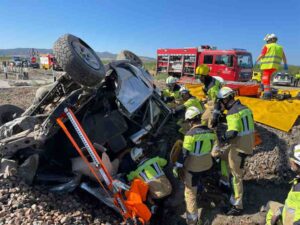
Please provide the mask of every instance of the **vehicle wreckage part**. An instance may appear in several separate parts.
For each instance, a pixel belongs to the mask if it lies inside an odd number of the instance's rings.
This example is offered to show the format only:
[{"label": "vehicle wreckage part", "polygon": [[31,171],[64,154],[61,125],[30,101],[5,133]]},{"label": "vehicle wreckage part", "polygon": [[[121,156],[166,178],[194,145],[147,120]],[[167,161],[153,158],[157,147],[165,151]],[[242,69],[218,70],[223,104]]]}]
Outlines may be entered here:
[{"label": "vehicle wreckage part", "polygon": [[131,63],[137,66],[141,67],[143,66],[143,62],[142,61],[137,55],[132,52],[128,50],[124,50],[122,51],[117,55],[116,59],[119,60],[129,60],[130,62]]},{"label": "vehicle wreckage part", "polygon": [[12,157],[19,149],[23,149],[31,146],[41,144],[41,142],[40,141],[35,139],[36,135],[36,132],[34,132],[31,130],[26,130],[22,132],[12,136],[1,140],[0,143],[0,148],[1,154],[5,156],[6,157]]},{"label": "vehicle wreckage part", "polygon": [[121,74],[121,76],[118,76],[118,84],[120,84],[117,90],[117,98],[126,109],[130,115],[131,114],[132,114],[152,95],[153,91],[152,89],[146,86],[144,82],[133,74],[130,70],[120,67],[116,67],[115,69],[118,75]]},{"label": "vehicle wreckage part", "polygon": [[73,179],[68,182],[63,184],[57,185],[51,188],[50,189],[51,192],[62,193],[68,193],[73,191],[77,188],[81,181],[81,175],[79,174],[77,174]]},{"label": "vehicle wreckage part", "polygon": [[123,149],[127,147],[127,142],[123,135],[128,129],[128,126],[126,121],[122,115],[118,110],[115,110],[110,112],[103,116],[102,112],[94,114],[89,114],[82,120],[83,127],[87,134],[89,138],[93,140],[94,142],[102,144],[107,143],[112,151],[116,153]]},{"label": "vehicle wreckage part", "polygon": [[95,86],[100,83],[105,76],[105,71],[104,66],[99,58],[92,48],[79,38],[70,34],[65,34],[57,40],[54,44],[53,51],[58,63],[62,68],[73,80],[81,85],[91,87]]},{"label": "vehicle wreckage part", "polygon": [[[93,161],[94,165],[98,170],[103,178],[109,190],[114,196],[114,203],[119,210],[119,212],[123,217],[125,221],[129,220],[134,219],[135,216],[127,210],[122,196],[121,189],[128,190],[130,188],[126,185],[119,181],[114,181],[110,175],[107,171],[98,154],[84,131],[80,125],[73,112],[69,109],[65,107],[65,114],[69,119],[79,137],[87,150]],[[82,158],[87,164],[89,168],[94,175],[98,182],[107,193],[108,197],[110,195],[104,186],[96,172],[97,172],[91,165],[66,127],[62,121],[61,118],[57,118],[57,122],[69,139]]]},{"label": "vehicle wreckage part", "polygon": [[33,104],[38,104],[50,91],[55,85],[55,83],[52,83],[41,87],[37,89],[34,100],[33,99]]},{"label": "vehicle wreckage part", "polygon": [[34,154],[30,156],[19,166],[19,168],[18,173],[21,178],[27,185],[31,185],[36,174],[37,169],[39,164],[39,156],[38,154]]},{"label": "vehicle wreckage part", "polygon": [[0,105],[0,126],[1,126],[6,123],[13,120],[14,119],[20,116],[24,111],[24,110],[17,106],[9,104],[2,104],[4,105]]}]

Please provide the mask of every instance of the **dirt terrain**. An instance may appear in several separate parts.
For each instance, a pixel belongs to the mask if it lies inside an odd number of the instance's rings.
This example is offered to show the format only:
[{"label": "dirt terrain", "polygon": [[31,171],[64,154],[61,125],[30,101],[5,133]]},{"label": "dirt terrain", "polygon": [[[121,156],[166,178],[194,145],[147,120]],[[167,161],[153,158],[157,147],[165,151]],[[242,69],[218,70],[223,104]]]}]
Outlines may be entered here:
[{"label": "dirt terrain", "polygon": [[[203,200],[199,194],[200,206],[204,207],[202,214],[203,224],[264,224],[265,213],[260,212],[260,208],[270,200],[283,202],[288,192],[289,188],[287,181],[292,177],[286,165],[286,151],[289,145],[300,141],[299,124],[288,134],[257,123],[257,129],[262,137],[263,143],[255,149],[253,156],[249,157],[246,164],[244,189],[245,187],[245,196],[244,200],[245,212],[244,216],[232,217],[225,216],[221,214],[219,206],[215,204],[213,200]],[[18,178],[12,177],[10,180],[0,178],[0,224],[106,224],[120,224],[120,220],[116,217],[114,212],[109,209],[87,194],[80,191],[75,191],[75,193],[66,195],[56,195],[48,192],[41,186],[29,187],[24,184],[19,185]],[[31,104],[37,88],[38,87],[20,87],[0,89],[0,104],[10,103],[25,108]],[[182,216],[184,212],[184,204],[180,207],[167,210],[163,218],[163,224],[185,224]],[[163,87],[162,82],[156,85]]]}]

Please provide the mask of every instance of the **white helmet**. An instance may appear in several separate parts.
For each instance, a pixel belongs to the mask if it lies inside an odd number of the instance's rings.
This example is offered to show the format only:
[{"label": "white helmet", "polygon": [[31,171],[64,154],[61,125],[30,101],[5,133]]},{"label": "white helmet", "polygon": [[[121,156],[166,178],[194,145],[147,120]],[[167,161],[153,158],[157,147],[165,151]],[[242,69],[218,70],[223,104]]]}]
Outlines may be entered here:
[{"label": "white helmet", "polygon": [[289,156],[290,160],[294,161],[299,167],[300,165],[300,144],[294,146],[290,149]]},{"label": "white helmet", "polygon": [[219,91],[217,95],[217,98],[222,99],[224,99],[230,96],[235,94],[234,90],[230,89],[232,88],[226,87],[222,87]]},{"label": "white helmet", "polygon": [[263,40],[266,41],[270,40],[269,35],[270,37],[270,34],[266,34]]},{"label": "white helmet", "polygon": [[271,34],[267,34],[264,39],[265,42],[266,40],[266,42],[274,38],[277,39],[277,36],[273,33]]},{"label": "white helmet", "polygon": [[275,39],[273,38],[277,39],[277,36],[273,33],[269,35],[269,40],[271,39]]},{"label": "white helmet", "polygon": [[203,113],[203,109],[201,112],[197,107],[193,106],[189,106],[191,107],[188,107],[185,113],[185,120],[187,120],[195,118],[197,116],[202,114]]},{"label": "white helmet", "polygon": [[178,80],[178,78],[172,76],[168,76],[170,77],[167,77],[166,82],[166,84],[175,84]]},{"label": "white helmet", "polygon": [[180,94],[190,93],[189,92],[189,88],[188,90],[185,86],[181,86],[180,91],[179,89]]},{"label": "white helmet", "polygon": [[225,83],[224,79],[222,77],[218,76],[214,76],[215,79],[219,81],[221,85],[224,85]]},{"label": "white helmet", "polygon": [[144,153],[143,155],[143,149],[138,147],[135,147],[131,149],[130,155],[133,161],[135,161],[135,162],[139,160],[143,157]]}]

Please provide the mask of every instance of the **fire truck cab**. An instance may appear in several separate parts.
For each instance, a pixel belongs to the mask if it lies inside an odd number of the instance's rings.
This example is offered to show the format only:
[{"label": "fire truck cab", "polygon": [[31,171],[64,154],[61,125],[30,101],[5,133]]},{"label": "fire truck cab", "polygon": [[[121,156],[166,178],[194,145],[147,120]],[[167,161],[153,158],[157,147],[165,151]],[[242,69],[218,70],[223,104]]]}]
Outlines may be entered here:
[{"label": "fire truck cab", "polygon": [[186,76],[194,76],[195,74],[196,67],[201,64],[207,64],[210,69],[210,76],[217,76],[221,77],[225,80],[230,81],[247,81],[251,80],[252,74],[253,63],[252,62],[252,55],[244,49],[218,50],[214,47],[206,46],[202,46],[197,48],[165,49],[157,49],[157,73],[168,73],[169,75],[173,75],[177,77]]}]

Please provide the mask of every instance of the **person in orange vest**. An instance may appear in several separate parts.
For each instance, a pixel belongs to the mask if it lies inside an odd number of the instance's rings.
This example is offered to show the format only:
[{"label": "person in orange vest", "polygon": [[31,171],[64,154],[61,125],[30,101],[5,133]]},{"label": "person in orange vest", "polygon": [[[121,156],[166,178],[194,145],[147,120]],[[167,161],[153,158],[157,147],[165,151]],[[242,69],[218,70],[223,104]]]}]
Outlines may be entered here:
[{"label": "person in orange vest", "polygon": [[267,43],[263,48],[261,53],[257,59],[255,63],[255,64],[259,62],[260,60],[260,70],[261,68],[263,74],[262,77],[262,83],[264,88],[264,92],[262,98],[265,99],[271,99],[272,95],[270,90],[270,83],[272,75],[275,72],[279,69],[282,59],[284,63],[284,70],[288,70],[288,67],[286,57],[282,46],[278,45],[277,43],[278,37],[274,34],[267,34],[264,39]]}]

